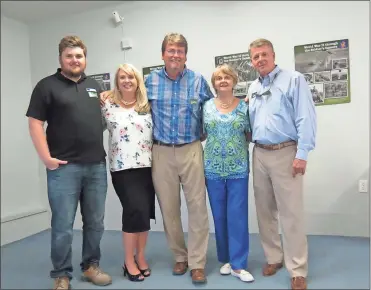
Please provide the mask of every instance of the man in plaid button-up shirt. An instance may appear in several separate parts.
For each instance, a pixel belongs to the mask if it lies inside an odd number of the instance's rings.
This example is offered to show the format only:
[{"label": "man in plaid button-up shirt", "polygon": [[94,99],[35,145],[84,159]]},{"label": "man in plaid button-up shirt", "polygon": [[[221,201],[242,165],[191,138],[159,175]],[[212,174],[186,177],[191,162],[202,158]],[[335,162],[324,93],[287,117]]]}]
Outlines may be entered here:
[{"label": "man in plaid button-up shirt", "polygon": [[[200,135],[202,127],[202,112],[201,108],[203,103],[207,100],[213,97],[208,84],[202,75],[191,70],[184,66],[184,69],[172,78],[167,72],[165,68],[155,71],[147,78],[146,83],[148,98],[151,102],[154,127],[154,139],[169,144],[184,144],[193,142],[200,139]],[[166,50],[164,54],[169,54]]]},{"label": "man in plaid button-up shirt", "polygon": [[[187,42],[182,34],[171,33],[165,36],[162,45],[162,58],[166,66],[162,70],[154,71],[147,77],[146,82],[147,94],[150,101],[154,127],[153,163],[152,164],[153,180],[162,214],[165,232],[176,262],[172,273],[178,275],[184,274],[189,266],[191,271],[192,281],[196,283],[205,283],[206,279],[204,271],[209,233],[209,227],[203,163],[203,148],[200,140],[202,128],[202,106],[205,101],[214,97],[205,78],[200,74],[188,69],[185,65],[188,48]],[[185,244],[181,220],[180,184],[182,187],[188,208],[188,251]]]}]

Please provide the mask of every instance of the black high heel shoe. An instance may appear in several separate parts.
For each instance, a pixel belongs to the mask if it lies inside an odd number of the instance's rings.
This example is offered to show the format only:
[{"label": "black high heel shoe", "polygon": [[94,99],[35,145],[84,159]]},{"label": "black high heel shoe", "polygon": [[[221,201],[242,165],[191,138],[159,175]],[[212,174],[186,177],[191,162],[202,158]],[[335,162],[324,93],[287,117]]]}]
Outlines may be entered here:
[{"label": "black high heel shoe", "polygon": [[141,274],[143,276],[145,276],[141,273],[134,275],[130,274],[128,270],[126,265],[125,265],[122,267],[124,272],[124,276],[128,275],[128,279],[131,281],[135,282],[139,282],[144,281],[144,278],[140,278]]},{"label": "black high heel shoe", "polygon": [[150,268],[144,269],[143,270],[139,268],[139,265],[137,261],[135,255],[134,258],[135,262],[137,265],[139,270],[144,277],[149,277],[151,274],[151,270]]}]

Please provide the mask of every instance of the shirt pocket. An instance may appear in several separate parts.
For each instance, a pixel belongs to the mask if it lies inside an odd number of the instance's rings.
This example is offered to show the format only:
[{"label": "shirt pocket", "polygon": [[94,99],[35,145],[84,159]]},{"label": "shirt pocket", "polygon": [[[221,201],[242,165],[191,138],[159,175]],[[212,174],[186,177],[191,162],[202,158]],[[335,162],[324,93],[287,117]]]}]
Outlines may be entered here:
[{"label": "shirt pocket", "polygon": [[179,115],[176,117],[183,117],[187,116],[194,117],[198,118],[200,116],[201,108],[198,100],[194,98],[190,98],[186,99],[181,98],[174,102],[178,108],[179,110]]},{"label": "shirt pocket", "polygon": [[281,96],[277,96],[274,98],[272,98],[269,104],[269,111],[274,115],[280,115],[281,113],[281,107],[282,109],[281,101],[282,97]]},{"label": "shirt pocket", "polygon": [[283,105],[282,102],[284,98],[284,96],[282,92],[279,88],[272,88],[270,92],[270,95],[264,96],[261,97],[266,99],[265,100],[268,106],[269,110],[270,113],[274,115],[281,115]]},{"label": "shirt pocket", "polygon": [[200,99],[192,96],[191,95],[188,99],[187,104],[188,113],[197,118],[199,118],[200,117],[202,112],[201,113]]}]

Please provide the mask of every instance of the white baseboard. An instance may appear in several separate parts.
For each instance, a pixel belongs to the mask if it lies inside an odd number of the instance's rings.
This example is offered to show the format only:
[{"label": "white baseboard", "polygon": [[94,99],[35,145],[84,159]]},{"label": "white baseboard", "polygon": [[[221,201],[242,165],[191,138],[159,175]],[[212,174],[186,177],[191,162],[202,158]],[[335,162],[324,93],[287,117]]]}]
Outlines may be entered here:
[{"label": "white baseboard", "polygon": [[9,216],[1,219],[1,246],[22,239],[40,232],[49,228],[50,228],[50,213],[45,209],[43,210],[39,210],[31,211],[26,213]]},{"label": "white baseboard", "polygon": [[[369,227],[370,223],[369,219],[361,215],[337,214],[307,214],[306,219],[307,220],[306,231],[307,235],[323,235],[369,237]],[[24,238],[50,228],[50,215],[47,209],[24,216],[14,216],[2,218],[1,225],[1,246]],[[152,231],[157,231],[162,232],[163,228],[161,216],[157,216],[157,222],[151,221],[151,225]],[[258,230],[256,222],[256,216],[250,219],[250,233],[258,233]],[[119,223],[117,223],[117,226],[106,226],[106,230],[121,230]],[[210,219],[210,232],[214,232],[212,221]],[[185,218],[184,231],[187,232],[188,228],[186,219]]]},{"label": "white baseboard", "polygon": [[308,235],[325,235],[336,236],[359,237],[370,237],[370,222],[368,214],[362,213],[357,214],[335,213],[329,214],[315,214],[307,215],[306,227]]}]

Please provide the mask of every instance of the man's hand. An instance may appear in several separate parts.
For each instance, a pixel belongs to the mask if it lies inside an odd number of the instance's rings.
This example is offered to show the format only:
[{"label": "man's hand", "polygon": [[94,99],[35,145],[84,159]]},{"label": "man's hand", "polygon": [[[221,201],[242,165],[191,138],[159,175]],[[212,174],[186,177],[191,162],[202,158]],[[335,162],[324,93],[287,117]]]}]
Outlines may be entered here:
[{"label": "man's hand", "polygon": [[110,91],[105,91],[101,93],[100,96],[100,102],[101,106],[103,106],[110,93]]},{"label": "man's hand", "polygon": [[249,102],[249,98],[248,95],[247,95],[244,100],[247,104]]},{"label": "man's hand", "polygon": [[304,175],[305,173],[307,161],[300,159],[294,159],[293,163],[293,167],[292,173],[294,178],[297,175],[295,174],[300,174]]},{"label": "man's hand", "polygon": [[44,162],[45,166],[50,170],[54,170],[58,168],[61,164],[66,164],[69,162],[61,160],[54,158],[50,158]]}]

